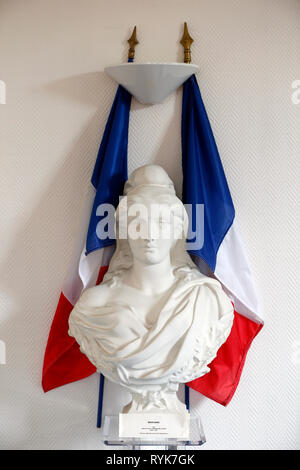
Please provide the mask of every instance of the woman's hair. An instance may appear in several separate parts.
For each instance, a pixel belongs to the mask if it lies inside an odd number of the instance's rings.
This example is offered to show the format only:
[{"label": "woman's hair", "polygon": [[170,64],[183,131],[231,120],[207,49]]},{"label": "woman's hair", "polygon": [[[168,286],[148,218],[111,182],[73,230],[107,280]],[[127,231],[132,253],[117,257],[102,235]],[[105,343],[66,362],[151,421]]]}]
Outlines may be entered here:
[{"label": "woman's hair", "polygon": [[125,270],[129,270],[133,263],[133,256],[127,238],[120,238],[119,234],[123,224],[127,218],[128,211],[131,206],[135,204],[147,204],[151,203],[163,206],[165,210],[170,212],[170,221],[176,224],[179,230],[170,251],[170,258],[174,274],[180,274],[181,270],[186,274],[187,271],[198,270],[186,251],[186,237],[188,229],[188,216],[182,201],[176,196],[173,184],[167,174],[161,167],[154,165],[148,165],[135,170],[125,185],[124,190],[125,195],[120,202],[115,214],[116,250],[110,262],[109,268],[103,280],[115,282],[120,279]]}]

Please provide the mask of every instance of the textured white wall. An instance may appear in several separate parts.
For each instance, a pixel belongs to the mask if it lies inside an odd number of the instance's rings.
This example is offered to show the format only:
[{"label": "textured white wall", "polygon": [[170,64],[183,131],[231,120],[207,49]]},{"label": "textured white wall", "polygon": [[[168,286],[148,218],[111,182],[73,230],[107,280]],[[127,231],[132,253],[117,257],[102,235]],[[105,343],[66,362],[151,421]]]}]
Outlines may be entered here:
[{"label": "textured white wall", "polygon": [[[71,259],[95,157],[116,86],[102,71],[105,66],[126,61],[127,41],[133,25],[137,25],[140,44],[136,50],[136,61],[182,61],[182,50],[179,41],[185,19],[195,40],[192,50],[193,62],[200,65],[199,82],[229,182],[244,238],[264,307],[266,324],[250,351],[237,393],[227,409],[191,391],[192,412],[202,416],[208,442],[202,449],[279,448],[300,448],[300,407],[299,396],[300,374],[299,275],[300,255],[299,250],[300,106],[292,103],[292,82],[300,77],[300,2],[296,0],[126,0],[0,0],[0,80],[4,81],[7,89],[6,104],[0,104],[1,193],[0,260],[0,339],[6,343],[7,365],[0,365],[0,449],[92,449],[101,447],[101,432],[95,428],[98,386],[98,375],[44,394],[40,385],[43,353],[61,287]],[[144,107],[133,100],[130,125],[129,170],[148,162],[156,162],[164,166],[176,183],[179,193],[181,180],[180,129],[181,94],[180,89],[162,104]],[[104,413],[117,413],[128,397],[111,383],[105,390]]]}]

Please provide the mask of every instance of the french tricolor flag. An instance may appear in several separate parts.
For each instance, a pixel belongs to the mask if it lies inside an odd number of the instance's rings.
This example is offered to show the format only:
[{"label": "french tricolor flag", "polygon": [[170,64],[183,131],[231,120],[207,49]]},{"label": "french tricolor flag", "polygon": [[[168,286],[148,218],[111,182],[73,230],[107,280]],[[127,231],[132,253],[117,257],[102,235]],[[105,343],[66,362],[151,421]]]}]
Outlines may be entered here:
[{"label": "french tricolor flag", "polygon": [[[210,365],[210,372],[186,385],[226,406],[234,394],[240,378],[247,352],[254,338],[263,326],[260,310],[251,272],[238,227],[233,204],[222,165],[197,83],[196,77],[192,76],[184,83],[183,90],[182,117],[182,159],[183,181],[183,203],[193,205],[202,204],[204,208],[204,242],[202,248],[189,250],[192,258],[202,272],[219,280],[232,301],[235,309],[235,318],[230,335]],[[93,201],[89,209],[90,219],[88,228],[83,227],[87,237],[76,259],[63,288],[51,328],[45,353],[42,383],[44,391],[84,378],[95,372],[95,368],[79,350],[79,346],[74,339],[68,335],[68,317],[75,303],[84,289],[97,284],[101,281],[107,269],[114,250],[114,239],[100,239],[97,232],[102,215],[98,213],[99,205],[107,203],[117,206],[127,175],[127,159],[128,131],[131,96],[123,87],[119,86],[105,129],[92,177]]]},{"label": "french tricolor flag", "polygon": [[263,322],[253,278],[235,215],[235,211],[223,168],[215,141],[201,96],[196,77],[194,75],[183,84],[182,123],[182,153],[183,175],[183,203],[193,205],[204,204],[204,242],[201,249],[189,251],[194,261],[203,273],[216,278],[220,281],[224,290],[231,299],[235,310],[235,318],[231,332],[227,340],[219,350],[217,356],[209,366],[211,371],[200,378],[188,383],[190,387],[223,405],[227,405],[233,396],[239,381],[248,350],[254,338],[263,326]]}]

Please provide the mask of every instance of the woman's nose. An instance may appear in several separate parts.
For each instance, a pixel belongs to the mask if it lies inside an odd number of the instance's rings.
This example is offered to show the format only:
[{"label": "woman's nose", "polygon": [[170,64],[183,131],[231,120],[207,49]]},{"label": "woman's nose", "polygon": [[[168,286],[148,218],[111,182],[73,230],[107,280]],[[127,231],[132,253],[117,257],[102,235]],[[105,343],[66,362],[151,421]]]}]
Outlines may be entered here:
[{"label": "woman's nose", "polygon": [[149,226],[151,227],[148,227],[146,239],[148,240],[146,241],[152,241],[156,240],[159,236],[159,232],[157,228],[153,226]]}]

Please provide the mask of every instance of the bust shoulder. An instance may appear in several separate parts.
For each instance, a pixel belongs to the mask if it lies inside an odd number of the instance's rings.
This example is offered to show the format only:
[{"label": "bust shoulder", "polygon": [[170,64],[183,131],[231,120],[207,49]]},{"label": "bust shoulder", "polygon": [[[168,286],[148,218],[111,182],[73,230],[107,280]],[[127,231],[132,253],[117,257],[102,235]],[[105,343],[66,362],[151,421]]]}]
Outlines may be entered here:
[{"label": "bust shoulder", "polygon": [[101,283],[100,285],[85,289],[81,295],[79,299],[78,303],[90,307],[96,307],[101,305],[105,305],[111,297],[111,287],[106,283]]}]

